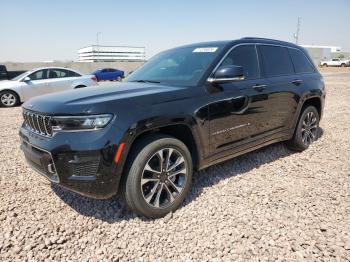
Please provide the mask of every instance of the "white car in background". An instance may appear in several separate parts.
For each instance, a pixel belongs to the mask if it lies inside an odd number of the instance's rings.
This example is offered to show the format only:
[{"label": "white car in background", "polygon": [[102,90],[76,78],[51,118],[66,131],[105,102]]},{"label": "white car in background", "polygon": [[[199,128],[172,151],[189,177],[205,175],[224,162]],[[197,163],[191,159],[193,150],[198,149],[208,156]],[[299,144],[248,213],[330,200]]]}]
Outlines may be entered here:
[{"label": "white car in background", "polygon": [[45,94],[63,91],[78,88],[97,85],[97,80],[95,76],[91,75],[83,75],[75,70],[57,67],[46,67],[44,68],[39,68],[28,71],[10,80],[0,82],[0,106],[10,107],[15,106],[33,97]]},{"label": "white car in background", "polygon": [[342,60],[338,58],[336,58],[329,60],[324,60],[320,62],[321,66],[327,66],[325,67],[332,66],[341,67],[350,66],[350,60]]}]

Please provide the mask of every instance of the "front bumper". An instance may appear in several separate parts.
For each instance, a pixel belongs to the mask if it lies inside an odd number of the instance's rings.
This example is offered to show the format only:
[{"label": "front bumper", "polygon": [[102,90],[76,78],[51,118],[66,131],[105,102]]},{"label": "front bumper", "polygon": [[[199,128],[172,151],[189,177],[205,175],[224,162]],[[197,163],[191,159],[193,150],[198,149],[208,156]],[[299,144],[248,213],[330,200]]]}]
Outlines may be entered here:
[{"label": "front bumper", "polygon": [[[47,178],[52,182],[85,196],[100,199],[105,199],[111,197],[117,193],[121,176],[121,168],[113,161],[117,148],[118,144],[108,143],[108,138],[102,138],[105,136],[98,136],[96,141],[91,141],[91,132],[83,132],[78,134],[66,133],[62,133],[60,137],[46,138],[31,132],[24,127],[20,129],[21,144],[21,148],[29,165],[36,171]],[[107,140],[101,147],[101,140]],[[74,143],[69,140],[73,139]]]}]

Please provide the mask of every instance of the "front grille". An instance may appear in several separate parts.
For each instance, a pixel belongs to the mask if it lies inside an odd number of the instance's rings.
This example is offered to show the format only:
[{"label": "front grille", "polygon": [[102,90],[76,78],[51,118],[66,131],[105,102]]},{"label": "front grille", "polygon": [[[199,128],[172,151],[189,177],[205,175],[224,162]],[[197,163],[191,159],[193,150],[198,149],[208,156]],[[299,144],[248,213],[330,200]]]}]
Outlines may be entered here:
[{"label": "front grille", "polygon": [[24,110],[23,113],[24,122],[27,128],[33,132],[44,136],[48,136],[48,137],[52,136],[51,116],[44,115],[33,112],[32,111]]}]

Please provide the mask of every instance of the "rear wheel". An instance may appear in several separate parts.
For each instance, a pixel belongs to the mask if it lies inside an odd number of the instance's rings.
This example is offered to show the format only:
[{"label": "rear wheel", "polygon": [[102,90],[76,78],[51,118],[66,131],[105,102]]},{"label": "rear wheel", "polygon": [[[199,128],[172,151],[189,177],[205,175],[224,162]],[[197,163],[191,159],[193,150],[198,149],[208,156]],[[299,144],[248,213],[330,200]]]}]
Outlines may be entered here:
[{"label": "rear wheel", "polygon": [[343,63],[342,62],[341,67],[345,67],[345,63]]},{"label": "rear wheel", "polygon": [[317,139],[319,126],[319,115],[317,109],[313,106],[309,106],[304,109],[301,115],[298,123],[293,137],[287,144],[291,150],[302,151],[308,148],[310,144],[314,142]]},{"label": "rear wheel", "polygon": [[186,146],[180,141],[172,137],[161,135],[154,135],[144,140],[137,145],[129,160],[130,165],[127,169],[128,173],[124,182],[123,192],[125,201],[128,207],[137,213],[152,218],[157,218],[165,216],[168,213],[177,209],[183,201],[189,191],[192,175],[192,161],[190,153]]},{"label": "rear wheel", "polygon": [[13,107],[19,104],[20,100],[18,96],[15,92],[7,90],[5,91],[0,92],[0,102],[1,106],[6,107]]}]

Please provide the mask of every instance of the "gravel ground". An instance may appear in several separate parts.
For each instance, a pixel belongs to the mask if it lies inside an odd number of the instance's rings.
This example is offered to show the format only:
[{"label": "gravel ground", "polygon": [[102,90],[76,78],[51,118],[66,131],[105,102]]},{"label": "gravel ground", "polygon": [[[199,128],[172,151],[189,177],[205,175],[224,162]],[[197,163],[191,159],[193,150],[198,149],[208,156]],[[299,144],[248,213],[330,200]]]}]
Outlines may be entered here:
[{"label": "gravel ground", "polygon": [[0,170],[0,261],[40,261],[45,260],[66,261],[100,261],[123,260],[163,261],[172,260],[181,261],[198,260],[202,261],[263,260],[299,260],[350,261],[350,120],[350,73],[327,73],[325,77],[328,92],[324,118],[321,122],[321,137],[304,153],[293,153],[282,144],[273,145],[204,170],[195,175],[190,193],[182,207],[173,214],[161,219],[153,220],[138,217],[122,207],[117,196],[110,200],[91,200],[51,185],[45,179],[28,168],[19,147],[18,129],[21,121],[21,108],[8,109],[0,108],[1,129]]}]

